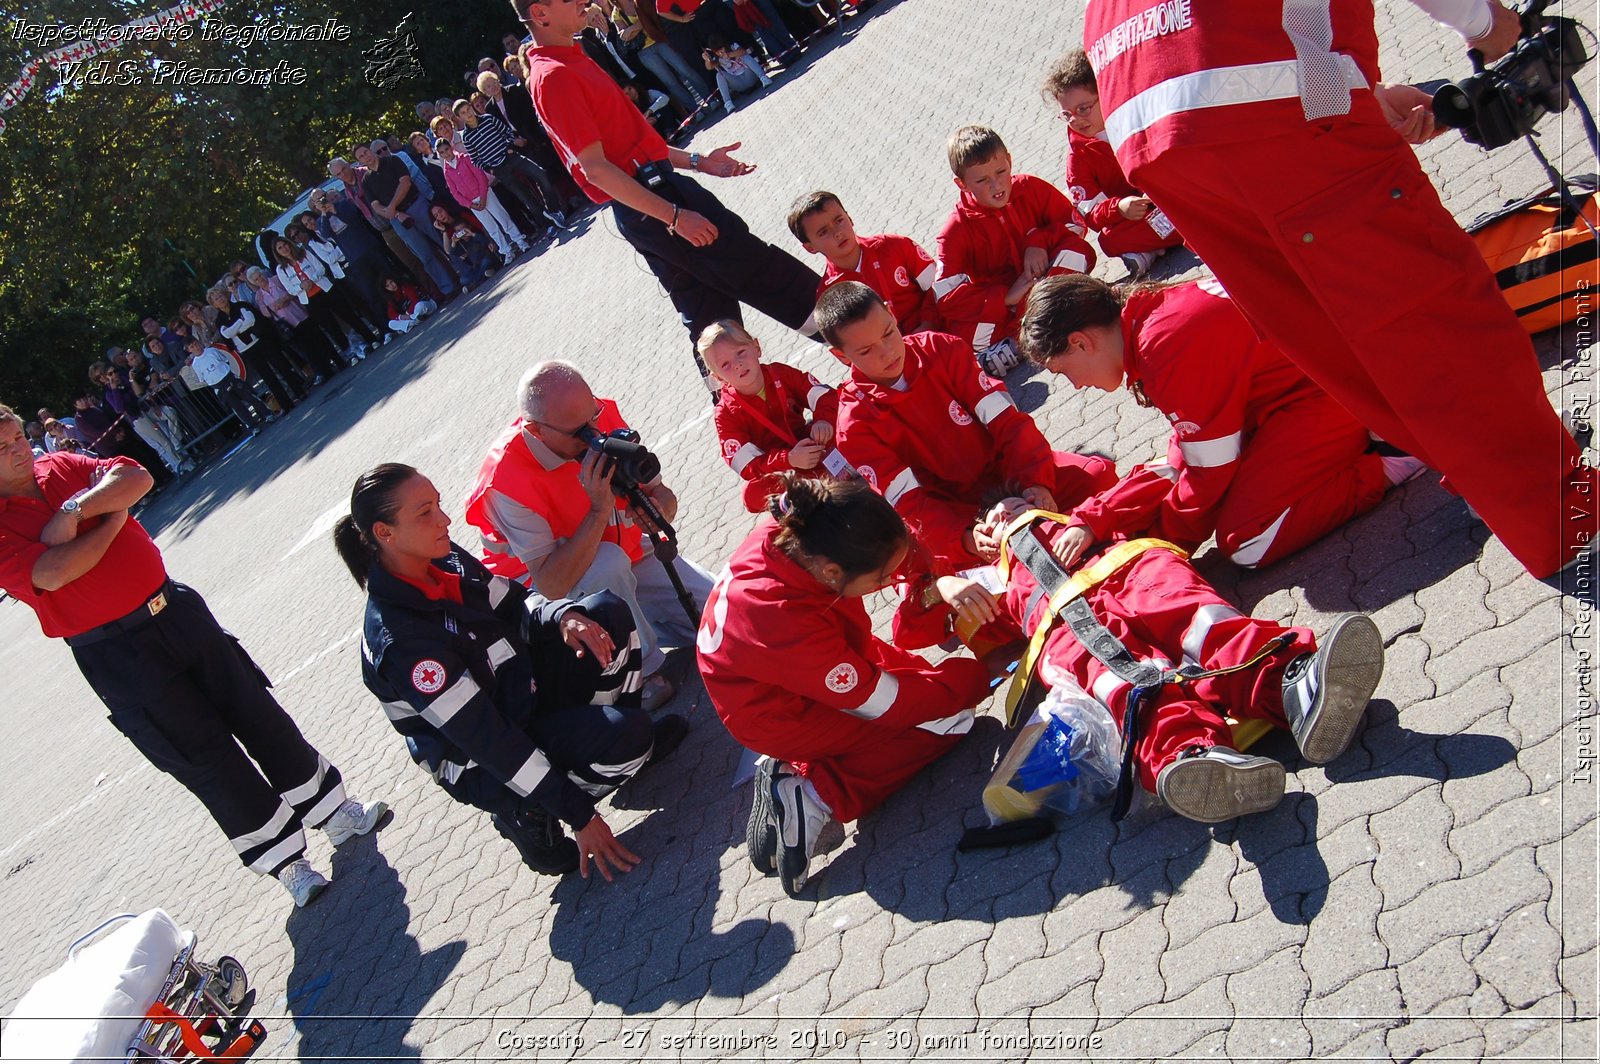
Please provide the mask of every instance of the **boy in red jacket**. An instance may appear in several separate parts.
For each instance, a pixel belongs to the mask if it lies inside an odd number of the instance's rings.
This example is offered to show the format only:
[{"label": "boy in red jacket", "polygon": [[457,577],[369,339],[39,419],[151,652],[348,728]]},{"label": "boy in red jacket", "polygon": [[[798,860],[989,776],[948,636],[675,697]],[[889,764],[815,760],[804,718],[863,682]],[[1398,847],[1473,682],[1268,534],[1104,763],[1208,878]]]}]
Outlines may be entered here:
[{"label": "boy in red jacket", "polygon": [[1128,181],[1107,138],[1094,71],[1082,49],[1073,49],[1056,61],[1045,75],[1044,92],[1058,105],[1060,117],[1068,124],[1069,151],[1066,163],[1066,181],[1070,200],[1097,235],[1101,249],[1108,255],[1120,256],[1134,277],[1147,273],[1161,253],[1184,242],[1166,215]]},{"label": "boy in red jacket", "polygon": [[789,229],[808,252],[823,255],[828,262],[816,295],[843,281],[858,281],[873,289],[887,303],[903,334],[942,329],[933,290],[939,266],[912,238],[891,234],[857,236],[852,220],[835,193],[819,190],[796,199],[786,219]]},{"label": "boy in red jacket", "polygon": [[1022,361],[1014,343],[1015,329],[1032,284],[1046,275],[1090,272],[1097,257],[1084,238],[1085,224],[1070,201],[1048,182],[1030,175],[1013,175],[1011,157],[999,135],[986,127],[970,126],[957,130],[948,143],[948,157],[961,197],[937,238],[940,278],[935,284],[935,295],[950,332],[970,342],[984,370],[999,378]]},{"label": "boy in red jacket", "polygon": [[789,470],[826,472],[825,462],[832,451],[838,402],[837,392],[812,376],[783,363],[762,363],[760,343],[737,321],[726,319],[709,325],[697,341],[697,351],[720,387],[714,418],[723,459],[745,482],[742,498],[749,513],[767,512],[767,497],[781,490],[781,474]]},{"label": "boy in red jacket", "polygon": [[999,547],[975,532],[985,494],[1008,480],[1022,485],[1029,504],[1046,511],[1073,506],[1116,482],[1115,464],[1104,458],[1054,451],[1030,416],[1017,408],[1002,383],[979,370],[962,340],[944,333],[919,333],[903,338],[883,299],[859,282],[842,282],[824,293],[815,312],[818,329],[852,373],[840,391],[837,430],[838,448],[859,474],[895,507],[942,574],[992,561]]}]

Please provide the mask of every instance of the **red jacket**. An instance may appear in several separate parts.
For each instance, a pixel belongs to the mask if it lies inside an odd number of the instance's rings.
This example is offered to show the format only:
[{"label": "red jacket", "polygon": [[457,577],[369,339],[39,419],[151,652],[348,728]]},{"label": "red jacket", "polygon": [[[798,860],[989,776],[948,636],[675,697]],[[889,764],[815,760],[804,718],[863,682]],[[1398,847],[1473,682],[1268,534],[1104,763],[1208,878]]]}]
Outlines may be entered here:
[{"label": "red jacket", "polygon": [[838,448],[855,469],[900,512],[921,544],[948,568],[962,568],[976,561],[962,544],[962,534],[973,525],[982,493],[1008,479],[1025,486],[1055,484],[1053,450],[1029,415],[1017,409],[1003,383],[980,372],[967,343],[946,334],[925,332],[905,336],[904,392],[880,386],[855,372],[841,388],[836,429]]},{"label": "red jacket", "polygon": [[1014,310],[1005,303],[1006,292],[1022,272],[1027,248],[1067,252],[1078,272],[1090,272],[1096,260],[1095,252],[1083,238],[1084,222],[1068,198],[1047,181],[1028,174],[1013,175],[1011,199],[1005,207],[995,211],[980,206],[965,189],[939,234],[937,245],[941,277],[934,287],[941,311],[951,320],[1006,322]]},{"label": "red jacket", "polygon": [[1168,458],[1171,469],[1153,465],[1148,470],[1166,475],[1153,481],[1136,469],[1116,485],[1075,509],[1073,523],[1086,525],[1102,542],[1117,533],[1154,535],[1193,549],[1215,531],[1215,514],[1234,479],[1252,433],[1278,409],[1321,391],[1276,348],[1259,340],[1250,325],[1214,279],[1132,294],[1122,312],[1127,377],[1173,425]]},{"label": "red jacket", "polygon": [[388,320],[394,320],[412,314],[413,310],[422,297],[417,287],[409,282],[397,281],[398,292],[384,290]]},{"label": "red jacket", "polygon": [[735,551],[707,599],[697,639],[700,672],[714,707],[734,738],[754,751],[785,759],[784,735],[806,733],[810,746],[833,712],[896,730],[946,718],[981,701],[990,691],[987,670],[973,658],[950,658],[936,665],[875,637],[861,598],[841,598],[772,544],[778,525],[765,517]]},{"label": "red jacket", "polygon": [[[1174,145],[1227,143],[1252,140],[1304,124],[1306,118],[1297,87],[1296,46],[1285,29],[1285,0],[1233,0],[1226,4],[1201,4],[1186,0],[1092,0],[1086,9],[1083,44],[1096,75],[1109,138],[1125,172],[1137,176],[1138,167]],[[1373,0],[1324,0],[1332,42],[1327,52],[1301,44],[1301,55],[1325,58],[1331,75],[1363,79],[1368,86],[1380,80]],[[1363,106],[1374,107],[1369,93],[1355,90]],[[1305,5],[1313,15],[1318,5]]]},{"label": "red jacket", "polygon": [[938,273],[938,264],[911,238],[890,234],[857,237],[863,253],[856,269],[843,271],[828,263],[818,288],[818,298],[830,287],[844,281],[855,281],[865,284],[885,300],[903,333],[917,331],[926,323],[939,321],[933,290]]},{"label": "red jacket", "polygon": [[[748,482],[757,483],[791,468],[786,452],[810,433],[805,414],[809,410],[813,421],[836,425],[839,394],[810,375],[780,362],[763,363],[764,393],[758,397],[746,397],[727,384],[722,387],[714,415],[722,456],[735,473]],[[765,489],[753,497],[746,491],[746,506],[754,513],[761,507],[750,503],[765,497]]]},{"label": "red jacket", "polygon": [[1124,197],[1141,195],[1124,174],[1109,143],[1104,137],[1088,137],[1069,127],[1069,151],[1066,163],[1067,194],[1090,227],[1098,232],[1125,221],[1118,208],[1118,201]]}]

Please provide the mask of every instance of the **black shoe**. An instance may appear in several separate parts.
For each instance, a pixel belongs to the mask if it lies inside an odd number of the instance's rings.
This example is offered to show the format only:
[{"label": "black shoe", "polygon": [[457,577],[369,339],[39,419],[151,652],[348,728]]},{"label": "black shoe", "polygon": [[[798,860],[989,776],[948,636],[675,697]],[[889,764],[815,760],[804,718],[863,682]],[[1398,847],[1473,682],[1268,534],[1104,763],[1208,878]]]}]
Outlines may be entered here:
[{"label": "black shoe", "polygon": [[753,784],[752,808],[747,825],[747,853],[753,866],[764,875],[772,876],[778,871],[776,858],[778,839],[777,827],[772,801],[772,782],[778,763],[775,758],[764,757],[758,766]]},{"label": "black shoe", "polygon": [[519,814],[515,822],[496,813],[491,818],[496,829],[518,849],[528,867],[541,874],[560,875],[577,870],[579,863],[579,856],[577,844],[564,834],[558,821],[542,809],[534,809]]},{"label": "black shoe", "polygon": [[1383,672],[1384,648],[1381,633],[1368,616],[1351,612],[1338,618],[1316,652],[1299,656],[1286,667],[1282,682],[1282,700],[1286,720],[1306,761],[1322,765],[1337,758],[1350,745]]},{"label": "black shoe", "polygon": [[679,746],[690,730],[687,720],[680,714],[669,714],[653,721],[654,737],[652,750],[643,767],[654,765],[665,759]]}]

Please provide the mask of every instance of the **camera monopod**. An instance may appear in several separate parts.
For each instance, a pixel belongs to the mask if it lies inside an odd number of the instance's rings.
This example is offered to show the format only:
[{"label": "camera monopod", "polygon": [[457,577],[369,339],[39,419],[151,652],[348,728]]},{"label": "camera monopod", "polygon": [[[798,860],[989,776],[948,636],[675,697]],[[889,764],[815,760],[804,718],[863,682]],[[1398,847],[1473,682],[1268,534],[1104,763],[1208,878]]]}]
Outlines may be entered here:
[{"label": "camera monopod", "polygon": [[628,488],[625,496],[632,506],[647,516],[656,530],[648,535],[656,556],[666,570],[681,605],[692,627],[698,628],[700,621],[700,613],[691,595],[683,583],[675,563],[678,553],[676,532],[648,495],[639,486],[635,485]]}]

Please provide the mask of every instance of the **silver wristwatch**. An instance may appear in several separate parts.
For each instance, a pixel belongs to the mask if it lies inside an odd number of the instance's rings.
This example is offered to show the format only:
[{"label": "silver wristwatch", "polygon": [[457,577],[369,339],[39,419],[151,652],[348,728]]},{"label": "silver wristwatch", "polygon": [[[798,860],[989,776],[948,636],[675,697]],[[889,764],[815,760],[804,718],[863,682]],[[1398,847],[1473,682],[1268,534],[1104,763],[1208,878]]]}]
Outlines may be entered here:
[{"label": "silver wristwatch", "polygon": [[59,508],[60,512],[68,514],[81,519],[81,493],[70,497],[61,504]]}]

